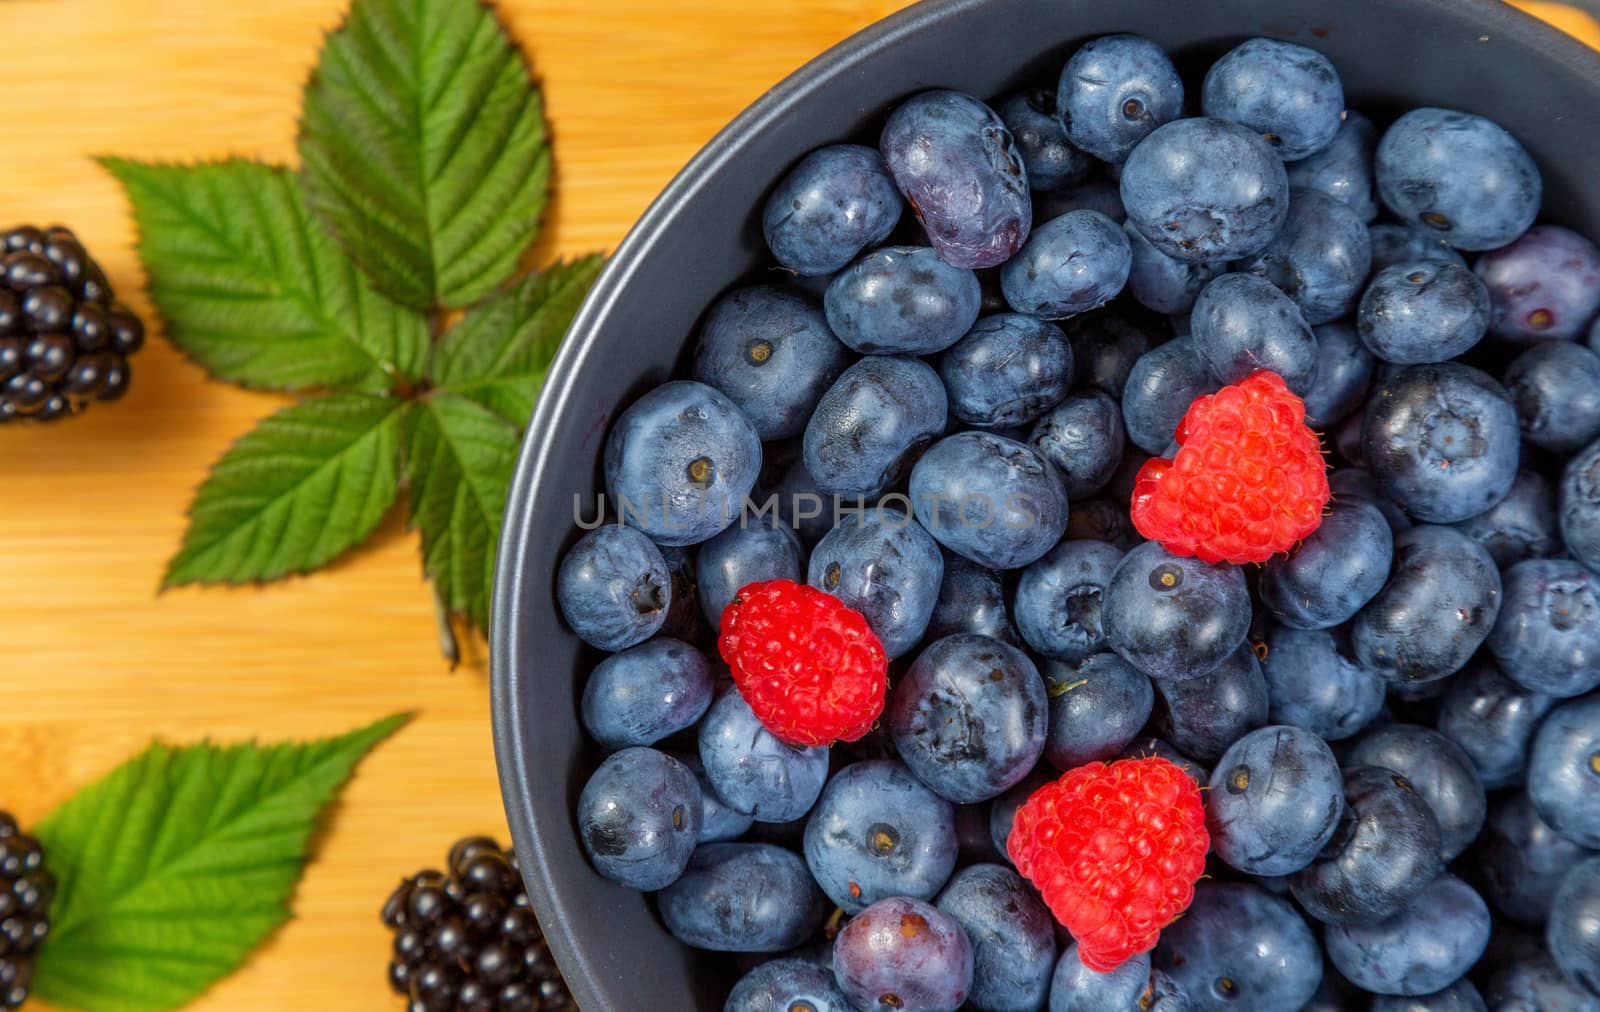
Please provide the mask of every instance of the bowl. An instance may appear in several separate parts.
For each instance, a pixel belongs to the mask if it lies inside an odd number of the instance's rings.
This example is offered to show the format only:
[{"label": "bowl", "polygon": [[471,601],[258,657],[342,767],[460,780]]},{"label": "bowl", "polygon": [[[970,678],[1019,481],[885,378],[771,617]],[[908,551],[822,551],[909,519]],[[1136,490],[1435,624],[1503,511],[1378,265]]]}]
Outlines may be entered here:
[{"label": "bowl", "polygon": [[928,87],[951,87],[989,98],[1025,82],[1052,80],[1077,43],[1116,30],[1144,33],[1171,51],[1196,95],[1195,71],[1247,36],[1267,35],[1309,44],[1331,57],[1341,74],[1352,106],[1381,118],[1422,104],[1460,108],[1498,120],[1521,140],[1545,172],[1545,218],[1600,236],[1600,186],[1583,180],[1600,161],[1600,60],[1581,44],[1496,0],[1215,0],[1200,6],[1165,0],[926,0],[857,34],[795,72],[730,123],[674,179],[618,248],[580,311],[549,374],[513,477],[498,560],[491,635],[493,729],[505,807],[529,892],[575,998],[586,1012],[719,1009],[735,976],[731,959],[690,950],[664,931],[647,898],[598,877],[581,850],[573,816],[576,798],[602,754],[580,729],[578,703],[583,678],[598,658],[565,629],[553,598],[557,561],[578,535],[574,510],[593,516],[602,446],[611,421],[630,401],[675,373],[706,306],[728,286],[772,270],[759,227],[765,192],[802,154],[845,137],[873,145],[885,114],[898,100]]}]

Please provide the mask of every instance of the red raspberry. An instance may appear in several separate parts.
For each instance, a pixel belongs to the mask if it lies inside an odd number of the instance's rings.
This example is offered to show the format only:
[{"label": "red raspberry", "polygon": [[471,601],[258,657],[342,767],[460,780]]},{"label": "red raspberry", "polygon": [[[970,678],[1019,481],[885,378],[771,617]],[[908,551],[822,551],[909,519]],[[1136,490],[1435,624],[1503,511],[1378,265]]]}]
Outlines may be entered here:
[{"label": "red raspberry", "polygon": [[1016,813],[1007,849],[1019,872],[1034,884],[1053,913],[1078,941],[1080,958],[1092,971],[1109,972],[1131,957],[1154,948],[1160,931],[1188,907],[1204,868],[1209,842],[1199,785],[1179,767],[1159,756],[1080,766],[1034,792]]},{"label": "red raspberry", "polygon": [[1130,509],[1134,526],[1144,538],[1161,542],[1169,551],[1214,563],[1264,562],[1317,530],[1330,494],[1320,440],[1305,423],[1304,404],[1274,372],[1262,370],[1213,394],[1195,399],[1175,432],[1179,449],[1172,460],[1152,457],[1138,472]]},{"label": "red raspberry", "polygon": [[837,740],[854,741],[868,732],[880,716],[885,701],[887,660],[883,647],[863,616],[837,599],[814,588],[784,579],[750,584],[740,590],[721,615],[719,649],[741,694],[767,729],[787,743],[803,746],[829,745]]}]

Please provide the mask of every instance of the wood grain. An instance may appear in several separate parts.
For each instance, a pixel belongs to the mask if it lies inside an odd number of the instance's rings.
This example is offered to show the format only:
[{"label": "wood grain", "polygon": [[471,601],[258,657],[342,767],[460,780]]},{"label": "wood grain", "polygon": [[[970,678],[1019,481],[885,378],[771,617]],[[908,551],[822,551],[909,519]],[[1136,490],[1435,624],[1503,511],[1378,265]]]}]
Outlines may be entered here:
[{"label": "wood grain", "polygon": [[[133,360],[134,385],[126,401],[57,427],[0,428],[0,772],[0,803],[28,823],[158,735],[171,740],[303,737],[338,732],[396,710],[415,710],[418,719],[367,759],[329,821],[293,903],[296,918],[195,1009],[395,1009],[383,978],[388,942],[375,910],[400,874],[440,861],[450,841],[469,832],[505,833],[492,757],[483,656],[452,674],[441,660],[414,536],[390,521],[372,543],[326,573],[260,589],[187,589],[155,595],[163,564],[178,543],[188,498],[214,457],[283,399],[215,384],[158,338]],[[124,196],[91,156],[104,153],[177,161],[241,154],[292,163],[300,84],[314,61],[322,33],[338,23],[344,0],[217,3],[206,0],[10,0],[0,5],[0,35],[12,39],[7,64],[19,89],[0,148],[0,223],[64,221],[78,230],[136,309],[150,319]],[[896,0],[680,0],[511,0],[499,6],[543,80],[555,141],[559,193],[537,253],[542,257],[611,248],[677,169],[721,126],[767,87],[826,47],[900,5]]]},{"label": "wood grain", "polygon": [[[177,545],[190,492],[220,450],[284,400],[213,383],[158,338],[133,361],[134,388],[125,402],[56,427],[0,428],[0,633],[6,672],[0,683],[0,801],[29,823],[157,735],[175,741],[329,735],[397,710],[414,710],[418,719],[368,759],[327,824],[293,902],[296,918],[194,1009],[388,1009],[400,1007],[382,984],[388,940],[374,913],[391,884],[406,871],[438,862],[450,841],[469,832],[505,833],[492,760],[482,647],[454,674],[440,661],[414,537],[392,518],[367,547],[326,572],[263,589],[155,591],[163,563]],[[0,8],[14,97],[0,154],[0,223],[67,221],[85,238],[124,295],[149,319],[123,195],[91,157],[102,152],[169,161],[244,155],[292,163],[299,88],[344,0],[219,3],[208,0],[7,0]],[[830,44],[902,5],[902,0],[506,0],[499,6],[542,77],[556,144],[559,193],[537,254],[542,257],[611,248],[669,178],[721,125],[773,83]],[[1593,20],[1567,19],[1574,33],[1593,31]]]}]

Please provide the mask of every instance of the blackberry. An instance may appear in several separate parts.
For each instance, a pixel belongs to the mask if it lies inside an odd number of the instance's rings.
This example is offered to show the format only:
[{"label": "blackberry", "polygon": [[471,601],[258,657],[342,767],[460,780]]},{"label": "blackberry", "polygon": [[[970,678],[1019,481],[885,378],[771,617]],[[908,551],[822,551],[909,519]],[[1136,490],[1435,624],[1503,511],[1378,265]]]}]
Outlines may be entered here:
[{"label": "blackberry", "polygon": [[21,225],[0,233],[0,424],[22,418],[45,422],[74,414],[92,400],[113,401],[125,394],[129,377],[127,358],[143,344],[145,333],[140,318],[116,301],[107,277],[70,230],[59,225],[44,229]]},{"label": "blackberry", "polygon": [[468,837],[457,842],[448,853],[446,871],[428,869],[402,881],[382,907],[382,921],[395,932],[388,975],[391,988],[408,999],[408,1012],[576,1012],[576,1007],[557,968],[522,885],[515,856],[488,837]]},{"label": "blackberry", "polygon": [[14,818],[8,812],[0,811],[0,1009],[17,1009],[27,1000],[38,950],[49,934],[48,908],[55,892],[55,880],[44,865],[44,852],[36,839],[21,832]]}]

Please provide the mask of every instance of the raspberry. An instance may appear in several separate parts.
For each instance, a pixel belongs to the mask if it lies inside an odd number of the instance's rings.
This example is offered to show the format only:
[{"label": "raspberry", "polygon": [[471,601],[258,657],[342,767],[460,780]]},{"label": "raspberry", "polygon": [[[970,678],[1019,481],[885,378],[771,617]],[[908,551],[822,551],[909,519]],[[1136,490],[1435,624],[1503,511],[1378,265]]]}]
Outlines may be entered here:
[{"label": "raspberry", "polygon": [[1076,938],[1084,965],[1098,972],[1110,972],[1130,957],[1154,948],[1161,929],[1185,910],[1193,899],[1194,885],[1203,872],[1209,841],[1199,787],[1187,773],[1164,758],[1152,757],[1082,765],[1035,791],[1016,813],[1007,848],[1019,872],[1034,884],[1055,916]]},{"label": "raspberry", "polygon": [[36,958],[50,931],[48,911],[55,892],[55,880],[44,864],[45,853],[36,839],[21,832],[15,819],[8,812],[0,811],[0,1009],[17,1009],[27,1000]]},{"label": "raspberry", "polygon": [[1243,380],[1194,401],[1177,429],[1175,459],[1152,458],[1139,470],[1132,498],[1131,517],[1139,533],[1179,555],[1195,556],[1208,563],[1261,562],[1288,550],[1319,527],[1330,492],[1318,435],[1305,425],[1305,406],[1277,374],[1262,369]]},{"label": "raspberry", "polygon": [[719,649],[741,694],[765,727],[786,743],[803,746],[829,745],[838,740],[854,741],[867,733],[880,716],[885,701],[887,659],[882,645],[862,615],[822,591],[784,579],[750,584],[740,590],[721,615]]}]

